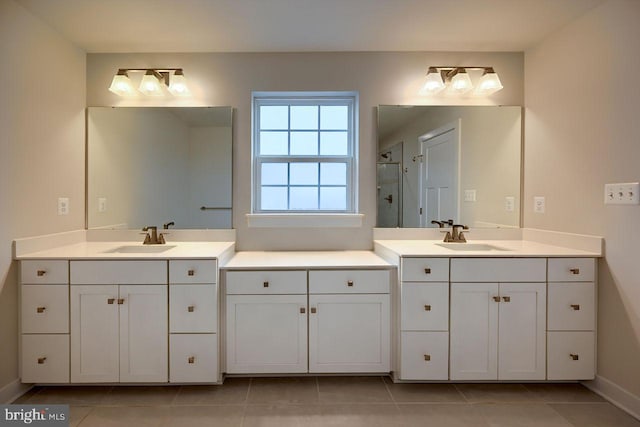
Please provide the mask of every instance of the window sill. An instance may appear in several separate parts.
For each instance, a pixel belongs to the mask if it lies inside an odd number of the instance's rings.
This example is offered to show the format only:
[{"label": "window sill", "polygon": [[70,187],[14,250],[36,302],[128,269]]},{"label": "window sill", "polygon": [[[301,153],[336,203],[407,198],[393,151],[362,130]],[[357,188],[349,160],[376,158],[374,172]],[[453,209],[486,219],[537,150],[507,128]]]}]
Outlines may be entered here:
[{"label": "window sill", "polygon": [[326,227],[331,228],[357,228],[362,226],[364,214],[298,214],[292,213],[290,214],[246,214],[247,220],[249,228],[322,228]]}]

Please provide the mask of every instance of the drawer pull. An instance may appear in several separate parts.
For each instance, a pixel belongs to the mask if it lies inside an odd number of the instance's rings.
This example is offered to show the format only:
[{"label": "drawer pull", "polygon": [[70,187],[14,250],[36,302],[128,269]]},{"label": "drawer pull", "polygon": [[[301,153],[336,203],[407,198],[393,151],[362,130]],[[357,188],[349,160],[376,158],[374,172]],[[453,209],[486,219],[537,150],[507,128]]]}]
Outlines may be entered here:
[{"label": "drawer pull", "polygon": [[570,354],[571,359],[575,361],[579,360],[579,355],[577,354]]},{"label": "drawer pull", "polygon": [[510,302],[511,300],[510,301],[510,296],[506,296],[502,297],[503,301],[506,302]]},{"label": "drawer pull", "polygon": [[43,313],[46,309],[46,307],[37,307],[37,313]]},{"label": "drawer pull", "polygon": [[40,277],[44,276],[46,273],[46,271],[44,270],[37,270],[37,276]]},{"label": "drawer pull", "polygon": [[354,283],[352,280],[348,280],[350,281],[347,281],[347,285],[350,287],[353,287]]},{"label": "drawer pull", "polygon": [[124,298],[118,298],[117,303],[119,304],[117,305],[121,305],[124,304],[124,300],[125,302]]},{"label": "drawer pull", "polygon": [[195,358],[194,356],[190,356],[189,358],[188,356],[188,363],[190,364],[194,364],[195,362]]},{"label": "drawer pull", "polygon": [[110,304],[114,304],[115,300],[115,298],[108,298],[107,303]]},{"label": "drawer pull", "polygon": [[306,309],[303,307],[300,308],[300,313],[303,314],[307,313],[306,312]]},{"label": "drawer pull", "polygon": [[315,307],[311,307],[310,312],[312,313],[310,314],[314,314],[317,313],[317,309]]},{"label": "drawer pull", "polygon": [[573,268],[569,270],[572,274],[576,275],[580,274],[580,272],[579,268]]},{"label": "drawer pull", "polygon": [[431,268],[425,268],[424,270],[425,274],[431,274]]},{"label": "drawer pull", "polygon": [[191,269],[190,270],[189,269],[187,273],[188,275],[189,276],[194,276],[195,272],[195,270]]},{"label": "drawer pull", "polygon": [[41,357],[37,359],[37,363],[40,364],[44,364],[47,358],[45,357]]},{"label": "drawer pull", "polygon": [[426,361],[430,361],[431,360],[431,356],[429,354],[425,354],[424,356],[424,360]]},{"label": "drawer pull", "polygon": [[496,302],[500,302],[500,297],[498,296],[493,296],[493,300]]},{"label": "drawer pull", "polygon": [[188,311],[189,312],[194,312],[195,308],[195,306],[191,305],[190,306],[189,305],[187,309]]},{"label": "drawer pull", "polygon": [[427,311],[431,311],[431,305],[424,305],[424,310]]},{"label": "drawer pull", "polygon": [[270,282],[267,281],[263,282],[263,287],[269,287],[269,283]]},{"label": "drawer pull", "polygon": [[580,310],[580,305],[578,304],[571,304],[570,306],[573,310],[577,311]]}]

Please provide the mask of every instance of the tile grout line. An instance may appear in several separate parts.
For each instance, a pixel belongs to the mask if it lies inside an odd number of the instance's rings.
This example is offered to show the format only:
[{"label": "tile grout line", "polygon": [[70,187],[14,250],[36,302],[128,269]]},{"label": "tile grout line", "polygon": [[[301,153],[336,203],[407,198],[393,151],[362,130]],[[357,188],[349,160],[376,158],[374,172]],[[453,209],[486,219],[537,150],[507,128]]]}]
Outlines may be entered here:
[{"label": "tile grout line", "polygon": [[388,386],[387,382],[384,377],[381,377],[381,379],[387,391],[391,398],[391,400],[398,411],[400,411],[400,409],[399,405],[390,389],[389,384]]}]

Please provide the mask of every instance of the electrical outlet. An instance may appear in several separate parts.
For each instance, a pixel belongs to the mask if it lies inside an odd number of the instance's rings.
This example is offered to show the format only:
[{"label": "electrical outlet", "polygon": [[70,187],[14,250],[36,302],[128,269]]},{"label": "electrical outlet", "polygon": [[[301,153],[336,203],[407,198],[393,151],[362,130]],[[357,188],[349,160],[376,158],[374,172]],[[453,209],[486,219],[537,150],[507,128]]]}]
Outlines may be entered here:
[{"label": "electrical outlet", "polygon": [[640,183],[636,182],[634,183],[623,183],[605,184],[604,201],[605,204],[617,204],[636,205],[640,204]]},{"label": "electrical outlet", "polygon": [[545,197],[543,196],[535,196],[534,199],[534,212],[537,213],[545,213]]},{"label": "electrical outlet", "polygon": [[59,197],[58,200],[57,207],[57,211],[58,215],[68,215],[70,210],[69,205],[69,198],[65,197]]},{"label": "electrical outlet", "polygon": [[476,190],[464,190],[464,201],[467,202],[476,202]]},{"label": "electrical outlet", "polygon": [[103,213],[107,211],[107,199],[102,197],[100,198],[98,198],[98,212]]},{"label": "electrical outlet", "polygon": [[505,196],[505,211],[510,212],[514,212],[515,208],[515,197],[511,196],[507,196],[506,198]]}]

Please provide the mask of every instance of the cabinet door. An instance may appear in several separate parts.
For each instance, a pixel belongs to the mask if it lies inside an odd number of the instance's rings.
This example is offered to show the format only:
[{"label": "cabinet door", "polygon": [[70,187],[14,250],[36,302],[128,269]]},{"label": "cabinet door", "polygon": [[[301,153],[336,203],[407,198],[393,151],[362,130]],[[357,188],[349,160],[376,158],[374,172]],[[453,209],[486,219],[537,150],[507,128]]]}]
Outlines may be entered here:
[{"label": "cabinet door", "polygon": [[390,372],[390,327],[389,294],[365,294],[359,295],[341,294],[339,295],[309,295],[309,372],[317,373],[362,372]]},{"label": "cabinet door", "polygon": [[545,320],[546,306],[546,283],[500,283],[500,290],[501,303],[499,305],[499,348],[498,353],[499,365],[498,380],[544,380],[546,369],[546,324]]},{"label": "cabinet door", "polygon": [[499,292],[498,283],[451,283],[450,354],[450,375],[452,380],[497,380],[498,321]]},{"label": "cabinet door", "polygon": [[168,382],[168,306],[167,285],[120,285],[120,314],[120,382]]},{"label": "cabinet door", "polygon": [[89,286],[70,286],[70,312],[71,320],[70,324],[71,338],[71,383],[81,383],[117,382],[119,378],[118,366],[119,362],[119,341],[118,318],[118,285],[91,285]]},{"label": "cabinet door", "polygon": [[307,372],[307,295],[228,295],[227,300],[227,334],[226,339],[227,361],[227,373],[294,373]]}]

